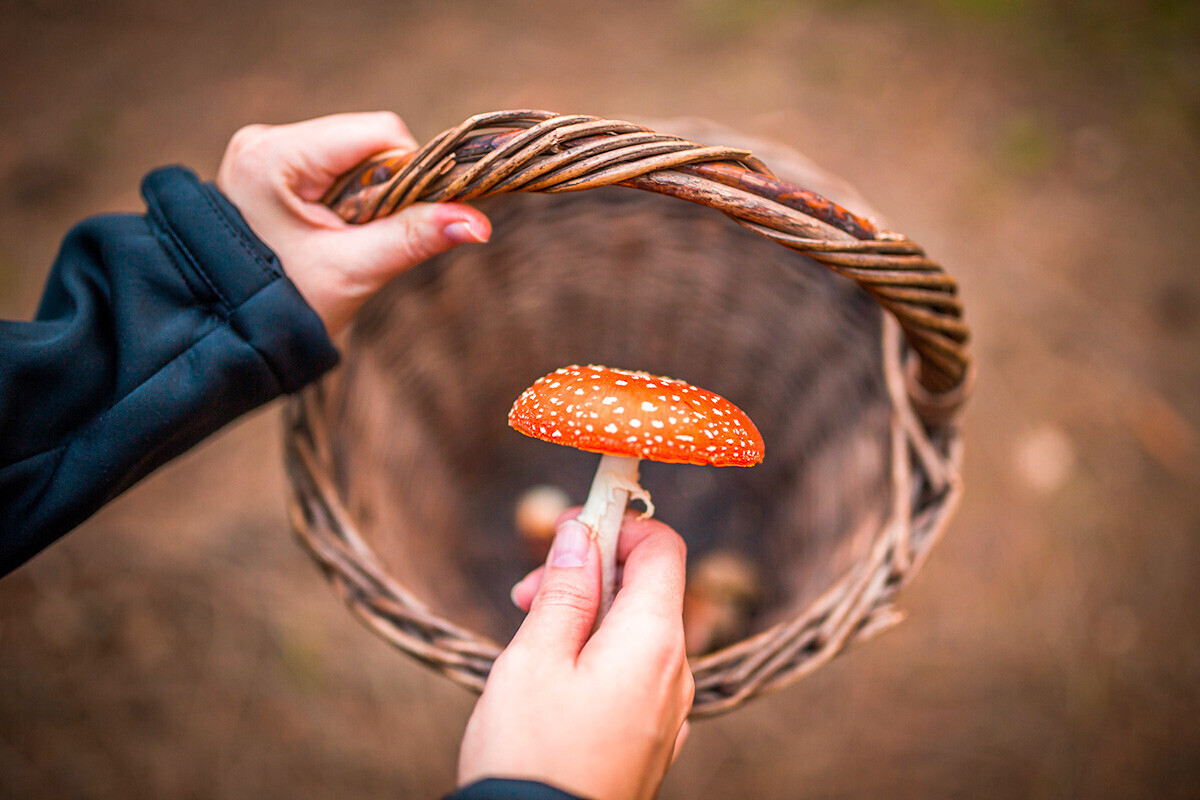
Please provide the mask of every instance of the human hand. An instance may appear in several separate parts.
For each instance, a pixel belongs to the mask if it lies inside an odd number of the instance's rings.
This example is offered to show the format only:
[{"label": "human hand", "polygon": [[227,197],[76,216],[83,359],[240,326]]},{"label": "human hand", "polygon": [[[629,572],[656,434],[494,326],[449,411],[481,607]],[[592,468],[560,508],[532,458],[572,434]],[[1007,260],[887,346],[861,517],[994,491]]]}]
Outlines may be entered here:
[{"label": "human hand", "polygon": [[624,800],[653,797],[687,735],[686,717],[692,705],[694,682],[685,655],[682,621],[682,600],[685,577],[685,547],[681,538],[664,523],[625,515],[618,545],[618,562],[624,564],[623,582],[610,612],[590,639],[600,600],[600,555],[585,526],[574,520],[578,509],[562,517],[546,564],[514,587],[513,600],[530,614],[496,663],[464,733],[459,764],[459,784],[464,785],[486,777],[532,778],[597,800]]},{"label": "human hand", "polygon": [[400,118],[391,112],[338,114],[287,125],[253,125],[240,129],[230,141],[218,171],[217,186],[238,207],[249,226],[278,256],[285,272],[320,317],[330,335],[336,335],[349,321],[362,303],[392,277],[431,256],[466,242],[484,242],[490,237],[491,225],[483,214],[463,204],[416,204],[390,216],[362,225],[348,225],[318,200],[337,178],[369,156],[386,150],[413,151],[417,146]]}]

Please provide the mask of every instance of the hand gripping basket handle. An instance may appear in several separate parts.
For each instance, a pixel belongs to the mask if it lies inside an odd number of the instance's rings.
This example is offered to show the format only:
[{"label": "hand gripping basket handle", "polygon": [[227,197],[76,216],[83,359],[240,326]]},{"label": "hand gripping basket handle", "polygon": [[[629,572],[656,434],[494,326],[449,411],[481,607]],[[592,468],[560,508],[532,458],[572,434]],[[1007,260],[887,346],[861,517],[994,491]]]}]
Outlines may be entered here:
[{"label": "hand gripping basket handle", "polygon": [[412,153],[386,152],[370,158],[338,180],[322,200],[347,222],[363,223],[420,202],[464,201],[509,192],[571,192],[615,184],[673,196],[717,209],[744,226],[855,281],[895,317],[919,361],[909,392],[915,409],[929,426],[947,424],[968,397],[973,371],[957,283],[915,243],[898,233],[879,230],[874,224],[818,195],[776,179],[765,165],[746,150],[721,146],[704,146],[627,122],[533,110],[512,110],[475,115]]}]

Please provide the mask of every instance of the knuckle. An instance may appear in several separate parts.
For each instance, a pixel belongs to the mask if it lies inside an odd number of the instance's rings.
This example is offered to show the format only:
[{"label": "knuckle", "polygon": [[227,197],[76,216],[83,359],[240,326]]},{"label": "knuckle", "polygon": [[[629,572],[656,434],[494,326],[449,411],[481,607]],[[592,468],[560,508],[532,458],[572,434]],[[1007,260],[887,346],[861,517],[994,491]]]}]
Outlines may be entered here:
[{"label": "knuckle", "polygon": [[238,129],[232,137],[233,141],[244,143],[255,139],[262,135],[264,131],[269,130],[271,126],[260,123],[254,123],[245,125]]},{"label": "knuckle", "polygon": [[567,582],[553,582],[543,586],[542,592],[535,602],[540,605],[564,608],[580,612],[589,611],[594,602],[590,594],[582,587]]},{"label": "knuckle", "polygon": [[690,668],[685,662],[682,669],[681,682],[681,694],[686,706],[690,708],[694,702],[696,689],[694,676]]},{"label": "knuckle", "polygon": [[686,677],[686,680],[692,680],[692,674],[686,651],[686,646],[681,636],[678,640],[673,642],[669,649],[668,659],[678,673]]},{"label": "knuckle", "polygon": [[391,249],[393,268],[399,270],[406,270],[420,263],[425,258],[420,247],[402,232],[395,239]]},{"label": "knuckle", "polygon": [[427,219],[427,214],[420,209],[408,209],[414,213],[401,212],[395,231],[395,251],[399,260],[406,266],[413,266],[439,252],[441,241],[437,231]]},{"label": "knuckle", "polygon": [[653,670],[671,680],[675,680],[681,670],[691,673],[688,664],[685,645],[677,620],[673,620],[664,615],[647,624],[642,630],[640,637],[643,641],[651,641],[655,643],[646,656]]},{"label": "knuckle", "polygon": [[390,111],[373,112],[380,124],[388,133],[392,137],[405,142],[413,142],[412,136],[406,125],[400,116],[394,112]]},{"label": "knuckle", "polygon": [[266,132],[271,127],[263,124],[253,124],[244,126],[236,131],[231,138],[228,147],[228,152],[235,155],[239,155],[249,152],[260,146]]},{"label": "knuckle", "polygon": [[230,140],[218,171],[218,184],[242,183],[253,178],[270,159],[270,142],[267,134],[271,127],[263,124],[253,124],[242,127],[234,133]]},{"label": "knuckle", "polygon": [[381,124],[389,127],[396,131],[402,131],[406,132],[406,128],[400,116],[392,111],[384,110],[373,113],[374,115]]},{"label": "knuckle", "polygon": [[495,659],[491,668],[489,677],[496,676],[502,676],[514,673],[518,674],[525,671],[525,663],[527,659],[520,647],[513,646],[504,650]]},{"label": "knuckle", "polygon": [[674,552],[686,560],[687,546],[682,536],[667,524],[655,519],[650,519],[646,524],[652,525],[651,535],[656,541],[661,542],[661,546],[673,548]]}]

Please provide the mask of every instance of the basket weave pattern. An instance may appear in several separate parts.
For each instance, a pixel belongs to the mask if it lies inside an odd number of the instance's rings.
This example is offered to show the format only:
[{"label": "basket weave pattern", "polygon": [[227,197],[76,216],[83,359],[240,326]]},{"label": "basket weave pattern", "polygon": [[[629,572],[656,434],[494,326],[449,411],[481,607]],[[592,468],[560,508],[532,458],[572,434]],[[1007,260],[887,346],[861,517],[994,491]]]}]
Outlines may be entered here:
[{"label": "basket weave pattern", "polygon": [[[468,200],[514,192],[561,193],[614,185],[638,188],[716,208],[747,228],[858,283],[889,312],[880,343],[885,382],[892,406],[890,461],[891,508],[861,558],[800,613],[727,648],[692,660],[697,689],[694,716],[729,711],[748,699],[783,686],[814,670],[851,644],[887,628],[901,618],[893,606],[897,590],[918,570],[958,499],[960,447],[953,417],[969,391],[971,365],[956,283],[915,244],[815,194],[779,180],[746,149],[701,145],[626,122],[517,110],[476,116],[439,136],[413,155],[379,154],[342,178],[324,199],[346,221],[362,223],[418,202]],[[328,437],[326,386],[318,385],[297,396],[287,413],[286,458],[293,491],[290,513],[294,530],[353,612],[385,639],[462,684],[479,691],[501,646],[438,615],[391,575],[361,533],[336,480],[337,445]],[[901,336],[917,358],[907,362]]]},{"label": "basket weave pattern", "polygon": [[863,286],[900,324],[909,343],[920,356],[920,384],[940,396],[963,386],[971,364],[966,345],[968,334],[955,281],[917,245],[899,234],[885,230],[820,196],[776,180],[769,169],[748,151],[730,147],[708,147],[654,132],[632,123],[526,109],[478,115],[439,135],[415,154],[400,156],[383,154],[362,164],[332,187],[325,199],[346,221],[362,223],[419,202],[465,201],[508,192],[572,192],[616,184],[661,193],[709,206],[777,243],[808,256]]}]

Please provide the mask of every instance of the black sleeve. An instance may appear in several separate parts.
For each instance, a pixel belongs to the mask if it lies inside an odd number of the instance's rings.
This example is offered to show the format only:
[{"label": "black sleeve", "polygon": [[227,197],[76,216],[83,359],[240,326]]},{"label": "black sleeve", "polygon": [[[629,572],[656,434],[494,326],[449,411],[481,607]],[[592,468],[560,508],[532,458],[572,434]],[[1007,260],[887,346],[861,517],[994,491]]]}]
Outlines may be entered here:
[{"label": "black sleeve", "polygon": [[333,366],[338,356],[321,322],[281,270],[275,255],[251,232],[233,205],[217,189],[175,166],[150,173],[142,185],[147,214],[97,217],[81,223],[67,236],[54,265],[34,322],[0,321],[0,576],[13,570],[147,474],[240,415],[280,395],[297,390]]},{"label": "black sleeve", "polygon": [[584,799],[548,785],[532,781],[512,779],[487,778],[468,785],[445,797],[444,800],[582,800]]}]

